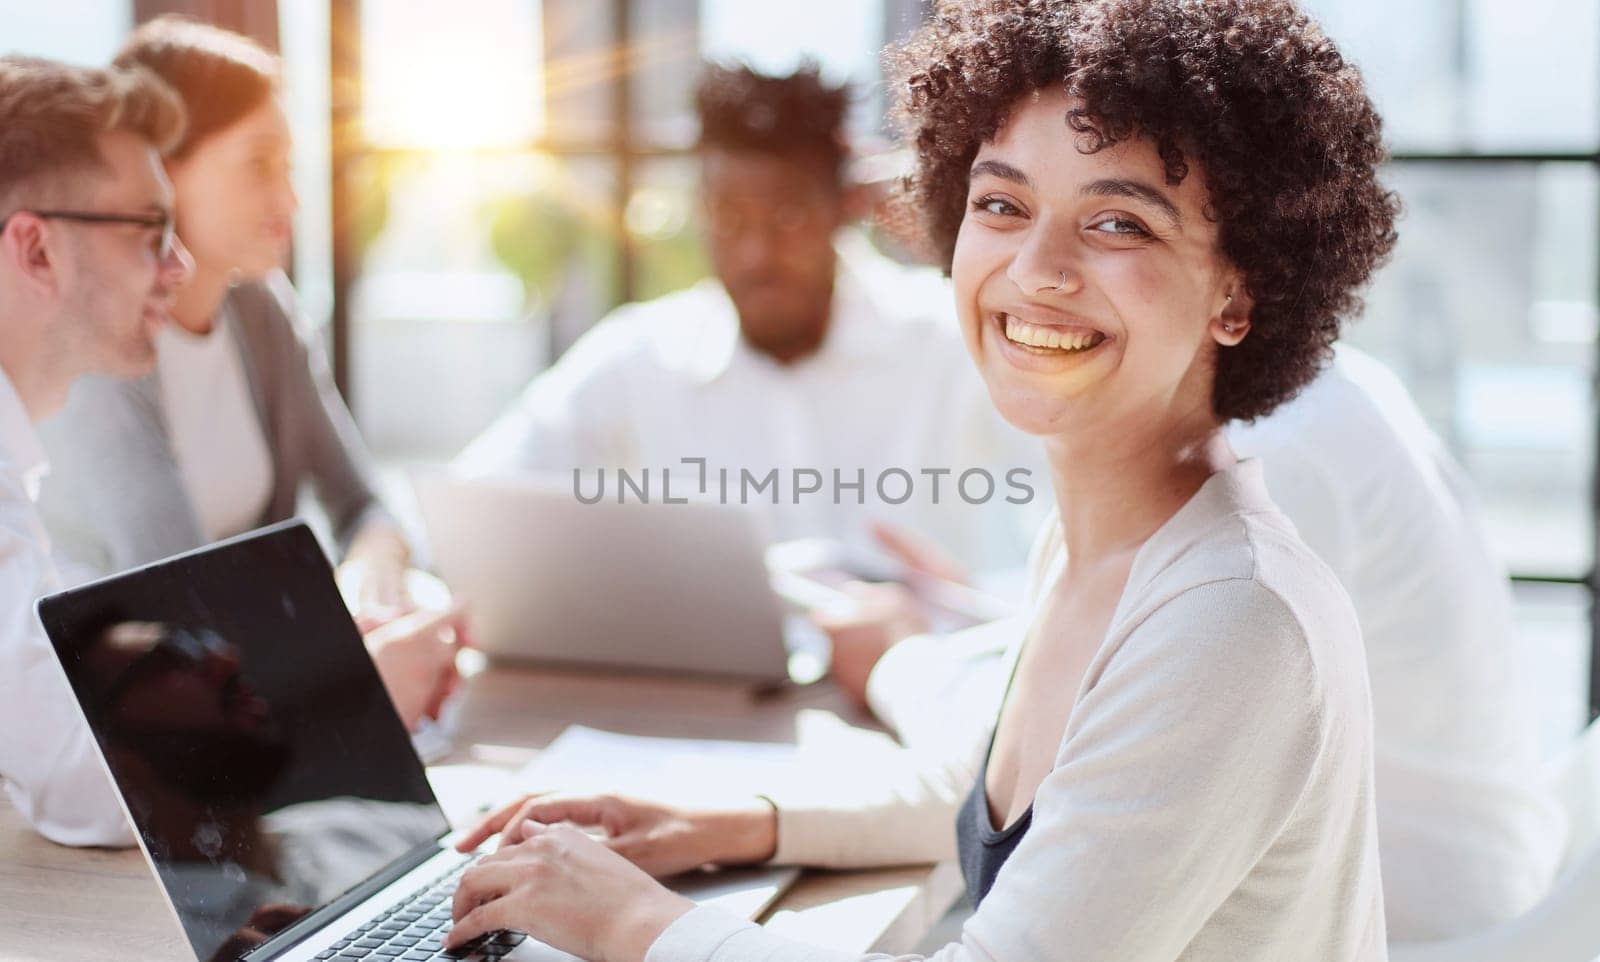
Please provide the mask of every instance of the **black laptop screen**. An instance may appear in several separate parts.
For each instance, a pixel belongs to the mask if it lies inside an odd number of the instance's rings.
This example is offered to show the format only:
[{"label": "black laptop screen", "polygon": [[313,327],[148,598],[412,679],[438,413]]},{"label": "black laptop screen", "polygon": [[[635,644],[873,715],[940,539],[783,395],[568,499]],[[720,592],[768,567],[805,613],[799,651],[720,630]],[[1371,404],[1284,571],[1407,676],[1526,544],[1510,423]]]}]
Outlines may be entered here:
[{"label": "black laptop screen", "polygon": [[169,896],[200,960],[234,960],[448,829],[406,733],[336,588],[331,569],[309,529],[295,523],[57,595],[40,602],[39,613]]}]

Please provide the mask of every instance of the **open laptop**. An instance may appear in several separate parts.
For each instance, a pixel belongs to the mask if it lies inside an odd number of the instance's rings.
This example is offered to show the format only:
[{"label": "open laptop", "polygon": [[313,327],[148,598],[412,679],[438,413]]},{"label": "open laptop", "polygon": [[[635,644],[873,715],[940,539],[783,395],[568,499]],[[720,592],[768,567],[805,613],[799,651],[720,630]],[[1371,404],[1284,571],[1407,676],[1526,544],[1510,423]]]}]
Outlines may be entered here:
[{"label": "open laptop", "polygon": [[[42,599],[37,609],[144,852],[194,952],[203,962],[461,958],[542,961],[571,958],[515,933],[499,933],[462,955],[441,952],[455,880],[471,861],[451,848],[454,836],[336,586],[332,569],[308,527],[293,521]],[[792,870],[697,878],[688,894],[755,917],[794,879]]]},{"label": "open laptop", "polygon": [[473,607],[474,645],[494,658],[726,677],[779,685],[790,678],[790,654],[785,642],[784,605],[771,586],[764,558],[765,544],[753,511],[716,503],[580,502],[569,485],[554,478],[464,479],[441,473],[421,473],[413,479],[438,573]]}]

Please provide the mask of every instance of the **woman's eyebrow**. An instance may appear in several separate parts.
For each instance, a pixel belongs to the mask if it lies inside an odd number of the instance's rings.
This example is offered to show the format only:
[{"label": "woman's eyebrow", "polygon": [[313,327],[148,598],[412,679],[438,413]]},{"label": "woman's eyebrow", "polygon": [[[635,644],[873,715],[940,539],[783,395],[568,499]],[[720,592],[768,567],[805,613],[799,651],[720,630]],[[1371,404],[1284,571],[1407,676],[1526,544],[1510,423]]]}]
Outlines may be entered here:
[{"label": "woman's eyebrow", "polygon": [[1032,182],[1026,174],[1017,168],[1002,161],[990,159],[980,161],[974,164],[969,172],[969,179],[983,174],[987,174],[1005,180],[1010,181],[1029,189],[1033,187]]},{"label": "woman's eyebrow", "polygon": [[1143,201],[1159,209],[1171,219],[1175,225],[1181,225],[1182,217],[1177,207],[1162,192],[1151,186],[1135,181],[1120,179],[1101,179],[1088,184],[1080,192],[1087,196],[1114,197],[1123,197]]}]

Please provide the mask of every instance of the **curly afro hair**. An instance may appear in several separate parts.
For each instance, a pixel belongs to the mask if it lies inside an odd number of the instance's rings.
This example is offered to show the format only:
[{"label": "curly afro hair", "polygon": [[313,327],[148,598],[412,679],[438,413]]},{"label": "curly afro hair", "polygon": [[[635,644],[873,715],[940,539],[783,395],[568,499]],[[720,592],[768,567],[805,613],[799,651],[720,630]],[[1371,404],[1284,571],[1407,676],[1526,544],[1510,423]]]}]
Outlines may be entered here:
[{"label": "curly afro hair", "polygon": [[903,185],[901,200],[914,209],[947,272],[964,212],[970,167],[980,145],[994,137],[1020,96],[1050,86],[1061,87],[1080,104],[1062,119],[1074,147],[1088,154],[1136,136],[1154,141],[1170,184],[1180,183],[1197,164],[1208,191],[1207,216],[1217,222],[1220,252],[1240,273],[1254,304],[1248,337],[1218,352],[1212,404],[1218,418],[1252,420],[1268,413],[1307,385],[1327,361],[1343,320],[1360,312],[1358,291],[1393,249],[1399,202],[1376,178],[1385,155],[1379,118],[1356,71],[1321,30],[1289,0],[961,0],[942,3],[927,26],[889,56],[898,84],[897,120],[916,152],[916,166]]},{"label": "curly afro hair", "polygon": [[848,151],[844,130],[850,95],[845,86],[832,86],[823,80],[818,65],[806,61],[792,74],[781,76],[764,75],[746,65],[709,65],[699,82],[694,99],[701,126],[699,146],[739,150],[752,150],[784,155],[797,153],[822,162],[838,182]]}]

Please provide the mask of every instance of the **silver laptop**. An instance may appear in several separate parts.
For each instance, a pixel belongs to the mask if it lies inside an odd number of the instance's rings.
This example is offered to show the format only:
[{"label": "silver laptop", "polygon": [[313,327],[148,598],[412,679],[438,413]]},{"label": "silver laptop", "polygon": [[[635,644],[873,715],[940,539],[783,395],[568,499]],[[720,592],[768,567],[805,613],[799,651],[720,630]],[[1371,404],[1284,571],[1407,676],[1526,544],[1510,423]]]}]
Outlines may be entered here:
[{"label": "silver laptop", "polygon": [[777,684],[790,678],[789,653],[785,644],[785,608],[770,584],[764,558],[765,544],[753,512],[737,506],[708,503],[580,502],[568,483],[549,478],[464,479],[434,472],[413,477],[437,571],[471,607],[475,645],[494,658],[728,677]]},{"label": "silver laptop", "polygon": [[[331,567],[306,525],[292,522],[45,598],[37,609],[144,852],[197,959],[205,962],[460,958],[442,953],[454,883],[471,859],[453,851],[451,830],[335,585]],[[689,894],[755,917],[794,879],[793,871],[697,878]],[[499,933],[473,947],[467,958],[535,962],[571,958],[515,933]]]}]

